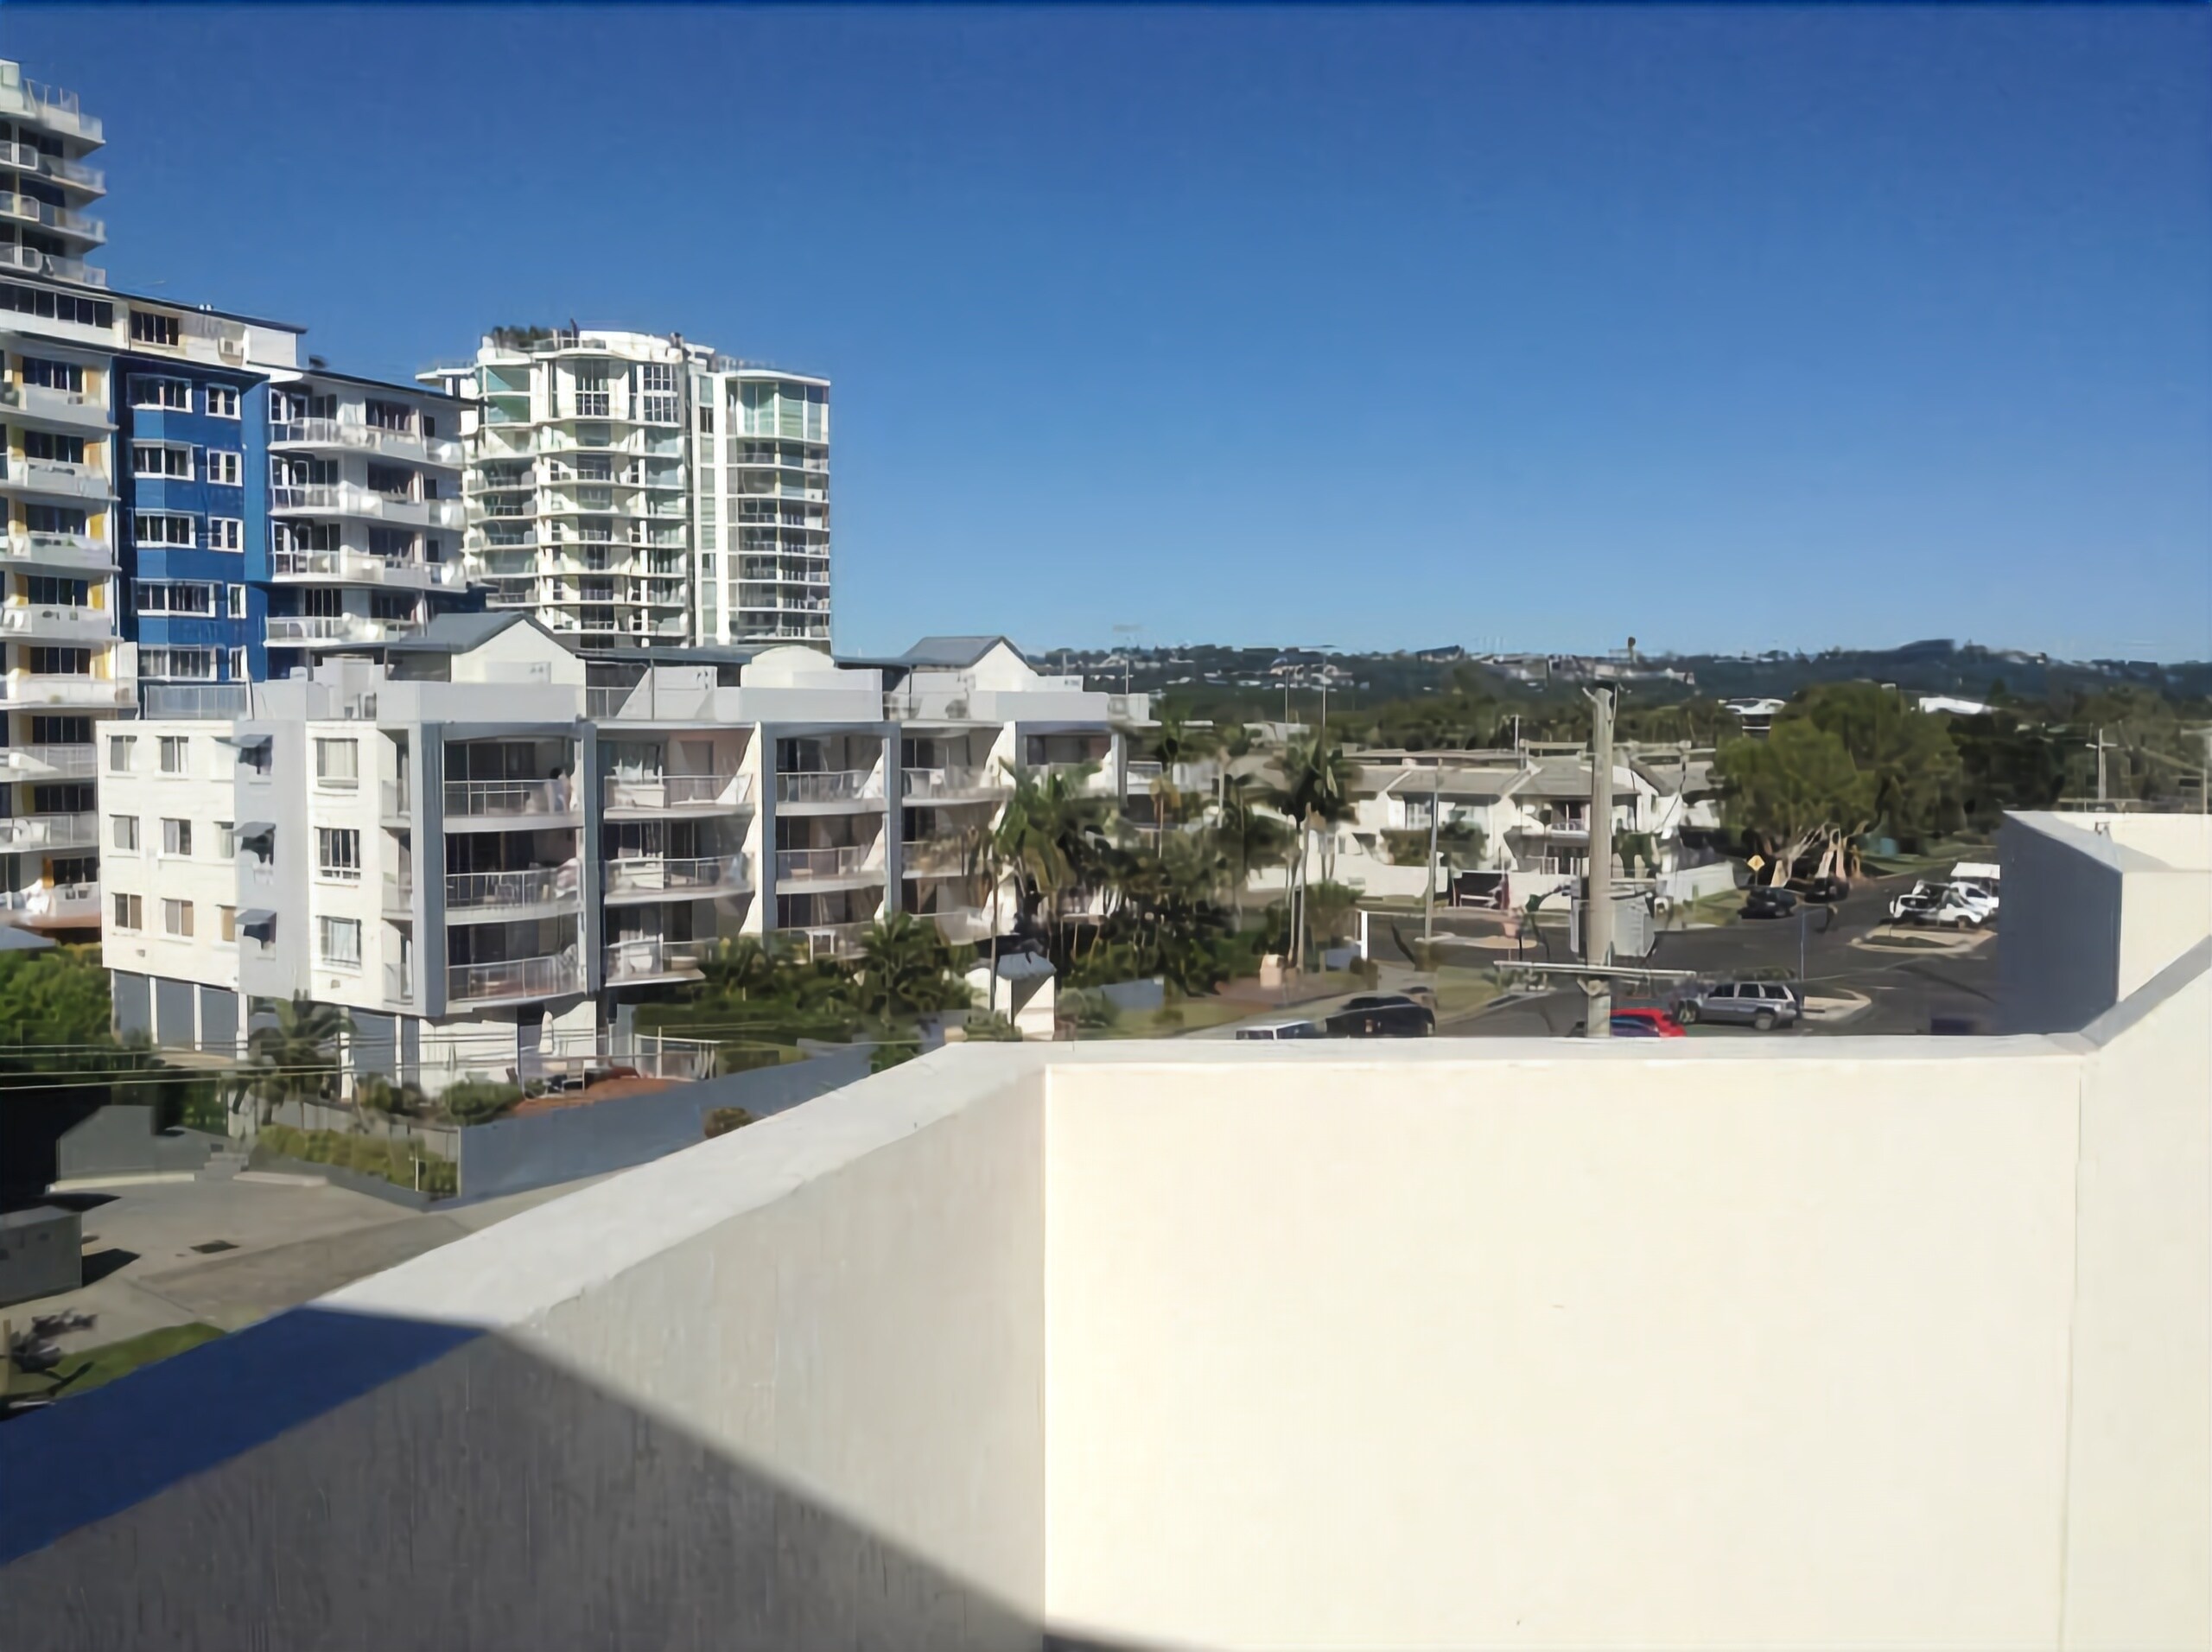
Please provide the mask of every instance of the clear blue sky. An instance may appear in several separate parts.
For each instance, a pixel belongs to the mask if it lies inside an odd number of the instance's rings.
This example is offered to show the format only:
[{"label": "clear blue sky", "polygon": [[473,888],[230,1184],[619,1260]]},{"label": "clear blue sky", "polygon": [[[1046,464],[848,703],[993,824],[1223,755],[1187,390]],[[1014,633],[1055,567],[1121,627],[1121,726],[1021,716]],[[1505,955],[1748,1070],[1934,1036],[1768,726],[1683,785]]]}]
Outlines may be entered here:
[{"label": "clear blue sky", "polygon": [[309,346],[348,370],[403,375],[507,321],[666,329],[834,378],[838,645],[874,651],[929,631],[1004,630],[1034,645],[1106,642],[1125,623],[1150,639],[1402,645],[1815,647],[1943,635],[2067,653],[2212,654],[2212,22],[2204,10],[46,10],[7,7],[0,47],[105,117],[116,283],[310,324]]}]

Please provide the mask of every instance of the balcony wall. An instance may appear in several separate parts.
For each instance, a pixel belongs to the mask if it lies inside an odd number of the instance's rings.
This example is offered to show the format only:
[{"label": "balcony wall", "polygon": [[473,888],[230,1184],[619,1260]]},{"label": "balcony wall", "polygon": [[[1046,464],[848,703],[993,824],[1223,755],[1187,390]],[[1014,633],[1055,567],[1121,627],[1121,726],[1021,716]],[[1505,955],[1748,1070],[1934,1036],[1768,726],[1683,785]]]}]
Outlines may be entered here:
[{"label": "balcony wall", "polygon": [[0,1430],[0,1482],[41,1488],[0,1508],[0,1587],[18,1622],[67,1625],[75,1646],[219,1642],[249,1621],[274,1645],[929,1645],[1103,1647],[2198,1647],[2212,1608],[2207,1058],[2207,943],[2081,1035],[1982,1039],[1846,1039],[1644,1045],[1443,1040],[1373,1049],[1197,1043],[953,1048],[506,1222],[266,1325]]}]

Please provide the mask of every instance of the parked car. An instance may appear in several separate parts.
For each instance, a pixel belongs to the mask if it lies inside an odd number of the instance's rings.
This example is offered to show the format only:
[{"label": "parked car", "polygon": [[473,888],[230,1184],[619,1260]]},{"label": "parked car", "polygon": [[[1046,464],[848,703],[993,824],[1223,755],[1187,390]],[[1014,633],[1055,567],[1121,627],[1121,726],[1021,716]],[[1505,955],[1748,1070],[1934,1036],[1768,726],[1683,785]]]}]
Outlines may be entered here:
[{"label": "parked car", "polygon": [[1325,1020],[1327,1036],[1343,1038],[1385,1038],[1430,1036],[1435,1030],[1434,1011],[1402,994],[1370,994],[1356,995]]},{"label": "parked car", "polygon": [[1955,878],[1950,887],[1959,891],[1968,899],[1982,905],[1987,917],[1994,918],[1999,907],[1999,886],[1993,882],[1984,882],[1979,880],[1965,880]]},{"label": "parked car", "polygon": [[1794,881],[1790,888],[1808,903],[1829,905],[1840,903],[1848,896],[1851,887],[1849,880],[1842,877],[1831,875],[1810,878],[1800,883]]},{"label": "parked car", "polygon": [[1896,898],[1891,904],[1890,915],[1893,921],[1934,924],[1944,927],[1975,929],[1994,914],[1995,904],[1992,899],[1969,886],[1921,880],[1909,892]]},{"label": "parked car", "polygon": [[[1610,1020],[1611,1035],[1617,1039],[1682,1038],[1687,1036],[1681,1025],[1665,1010],[1654,1007],[1630,1007],[1613,1012]],[[1582,1037],[1586,1030],[1586,1021],[1576,1021],[1571,1031],[1571,1036]]]},{"label": "parked car", "polygon": [[1740,917],[1749,919],[1782,918],[1793,915],[1800,898],[1790,889],[1755,884],[1745,892],[1745,902],[1739,913]]},{"label": "parked car", "polygon": [[1310,1020],[1294,1019],[1263,1023],[1237,1029],[1234,1037],[1239,1040],[1274,1041],[1324,1038],[1326,1034],[1319,1025]]},{"label": "parked car", "polygon": [[1675,995],[1670,1004],[1675,1019],[1685,1026],[1704,1021],[1717,1025],[1747,1025],[1762,1031],[1799,1023],[1803,1007],[1795,989],[1778,982],[1726,982],[1692,988]]}]

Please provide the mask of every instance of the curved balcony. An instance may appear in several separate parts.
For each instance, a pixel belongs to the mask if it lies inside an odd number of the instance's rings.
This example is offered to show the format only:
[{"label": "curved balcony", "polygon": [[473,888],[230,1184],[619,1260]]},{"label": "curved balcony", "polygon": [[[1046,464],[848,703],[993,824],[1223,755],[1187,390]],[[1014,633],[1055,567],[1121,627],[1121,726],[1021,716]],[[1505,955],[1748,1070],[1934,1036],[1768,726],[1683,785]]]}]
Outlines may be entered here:
[{"label": "curved balcony", "polygon": [[482,1004],[545,999],[578,994],[585,990],[580,960],[573,951],[493,963],[448,964],[446,991],[449,1004]]},{"label": "curved balcony", "polygon": [[0,139],[0,168],[26,175],[41,176],[54,182],[95,196],[105,194],[105,175],[103,168],[42,152],[29,143]]},{"label": "curved balcony", "polygon": [[42,252],[17,244],[0,245],[0,268],[100,289],[108,286],[107,271],[79,258]]},{"label": "curved balcony", "polygon": [[334,616],[275,616],[266,620],[265,642],[271,646],[339,646],[371,645],[412,634],[420,628],[411,623],[373,619],[365,615],[344,614]]},{"label": "curved balcony", "polygon": [[408,525],[456,530],[465,525],[466,511],[461,499],[416,499],[385,495],[349,482],[335,484],[278,485],[270,488],[270,505],[273,513],[360,518]]},{"label": "curved balcony", "polygon": [[750,805],[751,776],[734,774],[668,775],[633,778],[607,777],[603,783],[603,806],[609,816],[679,812],[705,813],[741,810]]},{"label": "curved balcony", "polygon": [[104,127],[100,119],[83,114],[77,92],[28,79],[11,79],[0,85],[0,113],[60,135],[78,138],[93,146],[104,142]]},{"label": "curved balcony", "polygon": [[277,550],[271,555],[272,578],[278,582],[298,581],[317,584],[346,584],[426,590],[459,589],[466,584],[466,572],[459,562],[435,562],[381,556],[354,550],[341,549],[329,551]]},{"label": "curved balcony", "polygon": [[654,937],[614,940],[603,949],[603,980],[607,987],[698,979],[702,974],[702,962],[719,943],[713,940],[670,940]]},{"label": "curved balcony", "polygon": [[752,888],[750,858],[741,854],[720,856],[676,858],[650,856],[607,861],[604,899],[608,905],[718,897],[745,893]]},{"label": "curved balcony", "polygon": [[885,875],[881,843],[776,850],[777,884],[857,886],[882,882]]},{"label": "curved balcony", "polygon": [[74,431],[110,432],[115,428],[102,399],[80,392],[31,384],[0,384],[0,412],[24,423]]},{"label": "curved balcony", "polygon": [[80,251],[104,244],[105,237],[105,221],[70,208],[57,206],[17,192],[0,191],[0,219],[10,220],[38,228],[73,243]]},{"label": "curved balcony", "polygon": [[271,449],[359,452],[448,469],[460,469],[465,457],[461,442],[338,419],[314,418],[271,423],[268,442]]}]

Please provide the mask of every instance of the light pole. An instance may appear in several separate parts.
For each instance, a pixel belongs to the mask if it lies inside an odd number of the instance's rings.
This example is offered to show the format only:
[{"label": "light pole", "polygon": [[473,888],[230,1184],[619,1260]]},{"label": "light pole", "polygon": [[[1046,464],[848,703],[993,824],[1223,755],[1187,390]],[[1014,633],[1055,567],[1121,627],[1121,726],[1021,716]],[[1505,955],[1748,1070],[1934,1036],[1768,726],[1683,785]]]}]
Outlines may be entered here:
[{"label": "light pole", "polygon": [[[1612,963],[1613,913],[1611,885],[1612,847],[1611,744],[1616,690],[1610,685],[1584,691],[1592,703],[1592,782],[1583,937],[1586,963],[1600,969]],[[1585,1030],[1589,1038],[1609,1038],[1612,994],[1611,978],[1601,974],[1589,977],[1589,999]]]},{"label": "light pole", "polygon": [[1430,801],[1427,887],[1425,896],[1423,938],[1425,943],[1433,943],[1439,831],[1440,786],[1440,756],[1432,761],[1432,790]]}]

